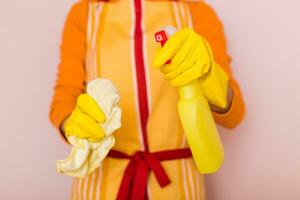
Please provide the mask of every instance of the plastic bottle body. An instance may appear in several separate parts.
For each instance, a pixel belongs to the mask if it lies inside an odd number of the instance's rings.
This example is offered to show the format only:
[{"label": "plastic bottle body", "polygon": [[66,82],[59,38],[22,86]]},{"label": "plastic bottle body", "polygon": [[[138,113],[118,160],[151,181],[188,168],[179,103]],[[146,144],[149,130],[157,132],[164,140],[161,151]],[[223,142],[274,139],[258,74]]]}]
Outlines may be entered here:
[{"label": "plastic bottle body", "polygon": [[206,174],[215,172],[219,169],[223,162],[224,158],[224,153],[222,143],[219,136],[209,105],[206,99],[203,95],[201,90],[201,86],[199,80],[195,80],[190,83],[184,86],[178,87],[179,95],[178,110],[183,127],[190,147],[197,167],[200,173]]},{"label": "plastic bottle body", "polygon": [[[224,152],[222,144],[207,100],[204,96],[201,87],[200,79],[198,79],[178,88],[179,94],[178,110],[188,143],[192,152],[198,171],[203,174],[212,173],[216,172],[222,164],[224,159]],[[166,26],[163,30],[156,33],[155,36],[156,41],[160,43],[162,47],[169,37],[177,31],[173,26]],[[220,93],[215,86],[211,88],[206,86],[210,92],[217,91],[214,96],[222,98],[217,98],[216,105],[220,104],[222,106],[226,104],[226,101]]]}]

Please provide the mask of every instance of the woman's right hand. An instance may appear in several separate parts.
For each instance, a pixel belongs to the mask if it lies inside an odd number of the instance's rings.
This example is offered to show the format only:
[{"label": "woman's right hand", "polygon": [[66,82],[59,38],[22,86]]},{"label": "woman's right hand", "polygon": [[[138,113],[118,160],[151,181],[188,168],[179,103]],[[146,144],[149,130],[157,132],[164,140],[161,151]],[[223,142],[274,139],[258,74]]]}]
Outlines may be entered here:
[{"label": "woman's right hand", "polygon": [[105,123],[106,119],[105,115],[102,110],[97,104],[93,98],[87,94],[81,94],[78,98],[76,108],[73,110],[71,115],[67,118],[65,120],[62,125],[62,129],[66,136],[75,136],[79,138],[86,139],[92,142],[98,142],[102,140],[105,135],[105,133],[99,123]]}]

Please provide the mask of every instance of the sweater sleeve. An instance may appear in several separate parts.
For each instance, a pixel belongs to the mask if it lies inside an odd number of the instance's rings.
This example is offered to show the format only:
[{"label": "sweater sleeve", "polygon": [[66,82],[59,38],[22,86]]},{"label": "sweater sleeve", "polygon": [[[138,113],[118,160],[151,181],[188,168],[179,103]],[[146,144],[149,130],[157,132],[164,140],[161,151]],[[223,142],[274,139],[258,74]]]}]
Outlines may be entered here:
[{"label": "sweater sleeve", "polygon": [[60,131],[60,126],[63,121],[72,111],[75,107],[77,98],[80,94],[84,92],[85,88],[86,73],[85,72],[86,38],[87,10],[88,8],[87,1],[80,1],[73,6],[70,11],[64,26],[61,45],[60,62],[58,69],[57,77],[54,89],[54,93],[51,104],[49,116],[50,120],[55,127]]},{"label": "sweater sleeve", "polygon": [[208,41],[211,46],[214,56],[216,62],[228,73],[229,77],[229,83],[233,91],[233,98],[232,103],[229,110],[225,113],[221,114],[217,113],[213,113],[216,122],[228,128],[233,128],[237,126],[241,122],[244,117],[245,113],[245,108],[243,99],[242,94],[240,88],[238,84],[234,79],[230,66],[230,58],[227,53],[226,39],[224,34],[223,27],[221,22],[212,8],[202,1],[197,3],[191,3],[190,8],[192,15],[193,23],[195,31],[201,35]]}]

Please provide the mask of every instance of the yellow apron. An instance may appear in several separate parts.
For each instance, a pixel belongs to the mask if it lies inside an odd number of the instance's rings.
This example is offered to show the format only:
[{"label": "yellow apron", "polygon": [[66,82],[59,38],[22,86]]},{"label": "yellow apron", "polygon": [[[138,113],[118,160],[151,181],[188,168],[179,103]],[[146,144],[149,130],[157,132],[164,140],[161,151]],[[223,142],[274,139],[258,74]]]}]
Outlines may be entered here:
[{"label": "yellow apron", "polygon": [[[88,81],[100,76],[111,80],[119,90],[121,98],[120,105],[122,109],[122,128],[115,132],[116,142],[114,150],[99,169],[85,179],[76,179],[73,186],[73,199],[134,199],[205,199],[203,178],[197,171],[189,150],[179,118],[177,108],[178,95],[176,90],[165,80],[159,70],[152,68],[152,63],[156,46],[154,39],[155,32],[164,26],[171,25],[179,29],[185,27],[192,27],[191,16],[187,2],[167,1],[129,0],[119,0],[108,2],[101,1],[89,3],[89,9],[87,37],[86,77]],[[130,180],[123,177],[124,173],[128,175]],[[132,186],[126,186],[129,182]],[[179,153],[176,149],[181,149]]]}]

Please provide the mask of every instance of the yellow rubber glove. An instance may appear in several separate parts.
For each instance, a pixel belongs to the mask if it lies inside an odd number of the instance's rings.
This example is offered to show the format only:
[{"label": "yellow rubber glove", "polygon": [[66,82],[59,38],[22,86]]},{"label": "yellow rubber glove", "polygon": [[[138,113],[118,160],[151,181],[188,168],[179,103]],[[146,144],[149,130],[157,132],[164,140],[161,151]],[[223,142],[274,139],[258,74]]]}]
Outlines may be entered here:
[{"label": "yellow rubber glove", "polygon": [[154,66],[160,69],[163,74],[165,79],[170,81],[172,86],[183,86],[199,78],[200,78],[203,93],[210,103],[222,108],[226,107],[227,101],[226,103],[227,88],[228,76],[214,61],[213,55],[210,46],[206,40],[191,29],[186,28],[178,31],[168,39],[164,46],[157,50],[154,61]]},{"label": "yellow rubber glove", "polygon": [[83,94],[78,97],[76,107],[69,118],[67,118],[62,127],[64,132],[66,136],[77,136],[75,137],[87,139],[92,142],[99,142],[105,135],[105,134],[102,128],[98,123],[102,123],[106,121],[105,115],[94,99],[87,94]]}]

